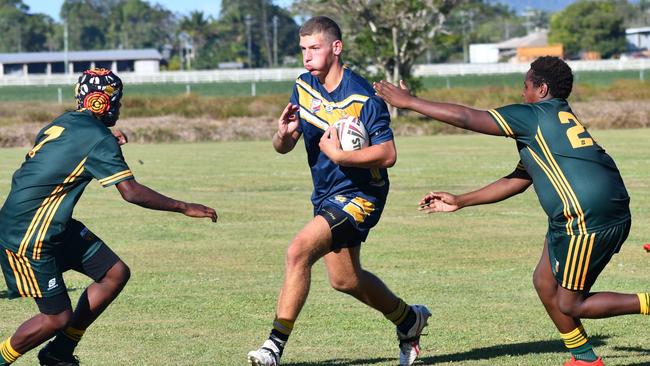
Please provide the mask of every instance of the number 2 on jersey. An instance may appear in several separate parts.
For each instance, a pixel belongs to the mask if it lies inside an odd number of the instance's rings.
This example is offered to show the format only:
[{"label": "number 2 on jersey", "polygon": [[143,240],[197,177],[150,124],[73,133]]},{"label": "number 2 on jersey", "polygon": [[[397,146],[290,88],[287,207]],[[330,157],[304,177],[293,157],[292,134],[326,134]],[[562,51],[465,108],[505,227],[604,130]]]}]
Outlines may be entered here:
[{"label": "number 2 on jersey", "polygon": [[584,127],[577,119],[572,113],[562,111],[557,114],[559,119],[562,124],[572,123],[575,125],[567,129],[566,134],[573,148],[579,148],[589,146],[591,146],[595,143],[591,137],[579,137],[580,134],[586,131]]},{"label": "number 2 on jersey", "polygon": [[44,144],[57,138],[61,135],[65,128],[58,126],[53,126],[48,128],[44,133],[47,137],[40,142],[40,143],[33,147],[33,148],[28,154],[29,158],[33,158],[36,153],[41,149]]}]

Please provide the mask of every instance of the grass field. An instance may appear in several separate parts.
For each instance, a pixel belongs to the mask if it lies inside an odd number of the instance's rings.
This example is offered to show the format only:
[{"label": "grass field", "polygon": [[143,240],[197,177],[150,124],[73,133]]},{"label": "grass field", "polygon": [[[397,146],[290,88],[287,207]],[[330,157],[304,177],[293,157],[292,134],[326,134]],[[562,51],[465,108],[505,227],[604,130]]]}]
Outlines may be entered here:
[{"label": "grass field", "polygon": [[[126,145],[124,153],[139,181],[174,197],[214,206],[220,214],[219,224],[194,220],[176,214],[147,211],[122,201],[115,188],[103,189],[93,182],[77,206],[75,214],[130,264],[133,276],[123,293],[87,333],[77,351],[84,365],[244,365],[246,352],[259,346],[267,335],[274,315],[275,300],[283,277],[283,254],[290,239],[310,216],[310,178],[302,145],[288,155],[275,154],[269,142],[232,142],[203,144]],[[520,196],[495,205],[471,208],[454,214],[426,216],[414,210],[420,197],[433,188],[458,192],[471,189],[509,173],[518,160],[512,140],[472,135],[398,138],[399,163],[391,170],[391,195],[382,219],[362,249],[363,263],[408,302],[428,304],[433,314],[418,365],[561,365],[568,358],[532,287],[531,276],[541,251],[547,221],[532,190]],[[321,262],[314,269],[312,291],[283,358],[283,365],[397,365],[397,346],[393,328],[381,315],[330,288]],[[640,247],[650,239],[650,188],[649,151],[650,129],[597,131],[592,133],[616,159],[632,198],[632,209],[635,219],[629,240],[598,281],[595,290],[648,291],[650,257]],[[650,364],[649,317],[629,316],[610,319],[585,321],[586,328],[608,366],[638,366]],[[30,300],[5,300],[4,284],[0,284],[0,337],[5,337],[37,309]],[[6,196],[12,175],[27,149],[0,149],[0,197]],[[65,277],[74,302],[89,281],[73,272]],[[15,365],[36,365],[36,352],[30,352]]]},{"label": "grass field", "polygon": [[[224,82],[222,83],[207,83],[189,84],[177,83],[155,84],[130,84],[126,86],[125,95],[139,97],[156,97],[185,95],[188,91],[193,94],[206,97],[225,96],[252,96],[252,82]],[[508,86],[515,86],[519,87],[522,83],[522,74],[468,75],[424,77],[421,80],[423,89],[443,88],[470,88]],[[58,102],[58,89],[61,89],[63,104],[70,103],[72,92],[72,86],[66,85],[45,85],[41,86],[0,86],[0,102],[15,101],[23,101]],[[640,80],[640,72],[633,70],[626,70],[622,71],[583,71],[575,73],[576,85],[588,85],[607,86],[618,80]],[[266,81],[264,82],[254,82],[255,95],[284,94],[290,93],[294,81]],[[644,70],[644,79],[650,79],[650,70]]]}]

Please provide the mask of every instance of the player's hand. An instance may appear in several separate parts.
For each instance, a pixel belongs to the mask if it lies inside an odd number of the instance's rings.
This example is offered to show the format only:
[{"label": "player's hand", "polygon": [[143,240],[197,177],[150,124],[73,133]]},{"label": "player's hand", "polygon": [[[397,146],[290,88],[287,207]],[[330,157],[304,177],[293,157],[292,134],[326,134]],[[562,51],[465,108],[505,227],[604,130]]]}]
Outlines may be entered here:
[{"label": "player's hand", "polygon": [[297,113],[299,109],[299,106],[288,103],[281,115],[278,121],[278,131],[277,133],[279,138],[284,139],[288,135],[293,134],[297,129],[299,124],[296,112]]},{"label": "player's hand", "polygon": [[111,132],[116,139],[119,145],[123,145],[127,143],[128,142],[128,138],[126,134],[122,131],[118,129],[113,129]]},{"label": "player's hand", "polygon": [[453,212],[461,208],[461,207],[458,201],[458,197],[452,194],[445,192],[430,192],[421,199],[418,210],[423,211],[427,213],[442,212]]},{"label": "player's hand", "polygon": [[375,90],[377,95],[385,101],[395,107],[400,108],[409,108],[409,104],[413,97],[410,92],[403,80],[400,80],[400,88],[384,80],[381,81],[373,83],[373,87]]},{"label": "player's hand", "polygon": [[338,136],[338,130],[332,126],[326,130],[320,140],[319,145],[321,151],[336,164],[339,164],[340,155],[343,153]]},{"label": "player's hand", "polygon": [[215,209],[200,204],[192,203],[187,203],[182,211],[183,214],[190,217],[199,218],[206,218],[204,217],[210,218],[212,222],[217,222],[218,217],[217,213]]}]

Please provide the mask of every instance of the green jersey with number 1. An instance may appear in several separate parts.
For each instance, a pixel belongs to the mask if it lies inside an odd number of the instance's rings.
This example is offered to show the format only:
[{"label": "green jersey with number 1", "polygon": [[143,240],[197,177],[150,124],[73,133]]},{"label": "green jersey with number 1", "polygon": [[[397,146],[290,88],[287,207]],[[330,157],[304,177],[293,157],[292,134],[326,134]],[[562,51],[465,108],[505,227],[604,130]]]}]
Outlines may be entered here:
[{"label": "green jersey with number 1", "polygon": [[515,139],[521,160],[518,169],[524,169],[531,178],[540,202],[548,217],[550,227],[555,230],[565,230],[568,235],[583,234],[615,225],[630,219],[629,197],[615,162],[584,128],[573,113],[566,100],[557,98],[530,104],[515,104],[488,111],[506,136]]},{"label": "green jersey with number 1", "polygon": [[22,256],[28,256],[36,260],[53,249],[52,245],[42,245],[46,243],[55,244],[61,240],[60,236],[64,231],[72,215],[73,209],[87,184],[95,177],[105,187],[134,178],[123,157],[120,147],[109,129],[99,120],[87,112],[66,112],[41,130],[37,135],[35,145],[27,155],[22,165],[13,175],[11,190],[0,212],[0,247]]}]

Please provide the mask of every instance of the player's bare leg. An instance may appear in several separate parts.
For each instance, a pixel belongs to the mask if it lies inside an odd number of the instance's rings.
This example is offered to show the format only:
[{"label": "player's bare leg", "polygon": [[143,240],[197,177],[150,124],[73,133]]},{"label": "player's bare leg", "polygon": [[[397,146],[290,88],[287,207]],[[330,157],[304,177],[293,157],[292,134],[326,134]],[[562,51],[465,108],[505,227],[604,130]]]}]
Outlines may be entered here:
[{"label": "player's bare leg", "polygon": [[85,329],[92,324],[119,294],[127,283],[130,277],[130,269],[124,262],[120,260],[111,267],[100,281],[92,283],[84,292],[80,298],[74,312],[69,326],[79,329]]},{"label": "player's bare leg", "polygon": [[[51,337],[58,331],[64,328],[71,318],[72,310],[66,310],[58,314],[50,315],[41,313],[31,318],[20,325],[13,335],[2,344],[2,355],[0,355],[0,365],[5,365],[9,361],[13,362],[16,358],[41,344]],[[7,360],[4,356],[11,358],[11,360]]]},{"label": "player's bare leg", "polygon": [[331,247],[331,233],[329,225],[325,219],[320,216],[316,216],[296,235],[289,246],[285,260],[285,276],[283,286],[280,293],[277,306],[276,313],[277,318],[292,321],[296,320],[307,298],[310,287],[312,266],[319,259],[329,252]]},{"label": "player's bare leg", "polygon": [[396,325],[400,351],[400,365],[411,365],[420,353],[419,338],[431,314],[425,306],[419,305],[408,306],[403,300],[399,298],[384,284],[382,280],[370,272],[363,269],[360,262],[360,246],[345,248],[326,254],[324,259],[328,272],[329,280],[332,287],[337,290],[348,294],[371,307],[379,311]]},{"label": "player's bare leg", "polygon": [[130,271],[127,265],[120,260],[113,265],[106,273],[102,279],[97,282],[93,282],[81,295],[70,321],[65,328],[57,334],[56,338],[40,351],[38,357],[42,365],[57,365],[64,361],[74,365],[78,362],[73,355],[74,350],[86,330],[101,314],[108,306],[119,294],[130,278]]},{"label": "player's bare leg", "polygon": [[387,314],[395,310],[399,302],[399,298],[393,294],[390,290],[378,277],[362,268],[360,262],[360,245],[352,248],[343,248],[335,252],[331,252],[324,256],[324,260],[326,265],[331,286],[338,291],[346,293],[354,297],[360,301],[377,310],[383,314]]},{"label": "player's bare leg", "polygon": [[329,252],[331,247],[331,233],[329,225],[323,217],[316,216],[294,237],[287,251],[285,262],[285,276],[283,286],[279,295],[273,328],[269,337],[259,349],[248,353],[248,359],[253,365],[268,366],[278,365],[285,345],[292,330],[293,325],[306,301],[310,288],[312,267],[315,262]]},{"label": "player's bare leg", "polygon": [[534,284],[540,298],[552,320],[560,332],[565,344],[572,354],[572,360],[569,365],[574,359],[590,361],[596,364],[602,362],[595,355],[580,321],[581,318],[606,318],[620,315],[644,313],[638,294],[626,294],[607,292],[590,293],[589,289],[582,291],[571,291],[559,286],[552,272],[548,254],[548,245],[545,243],[542,255],[534,273]]}]

